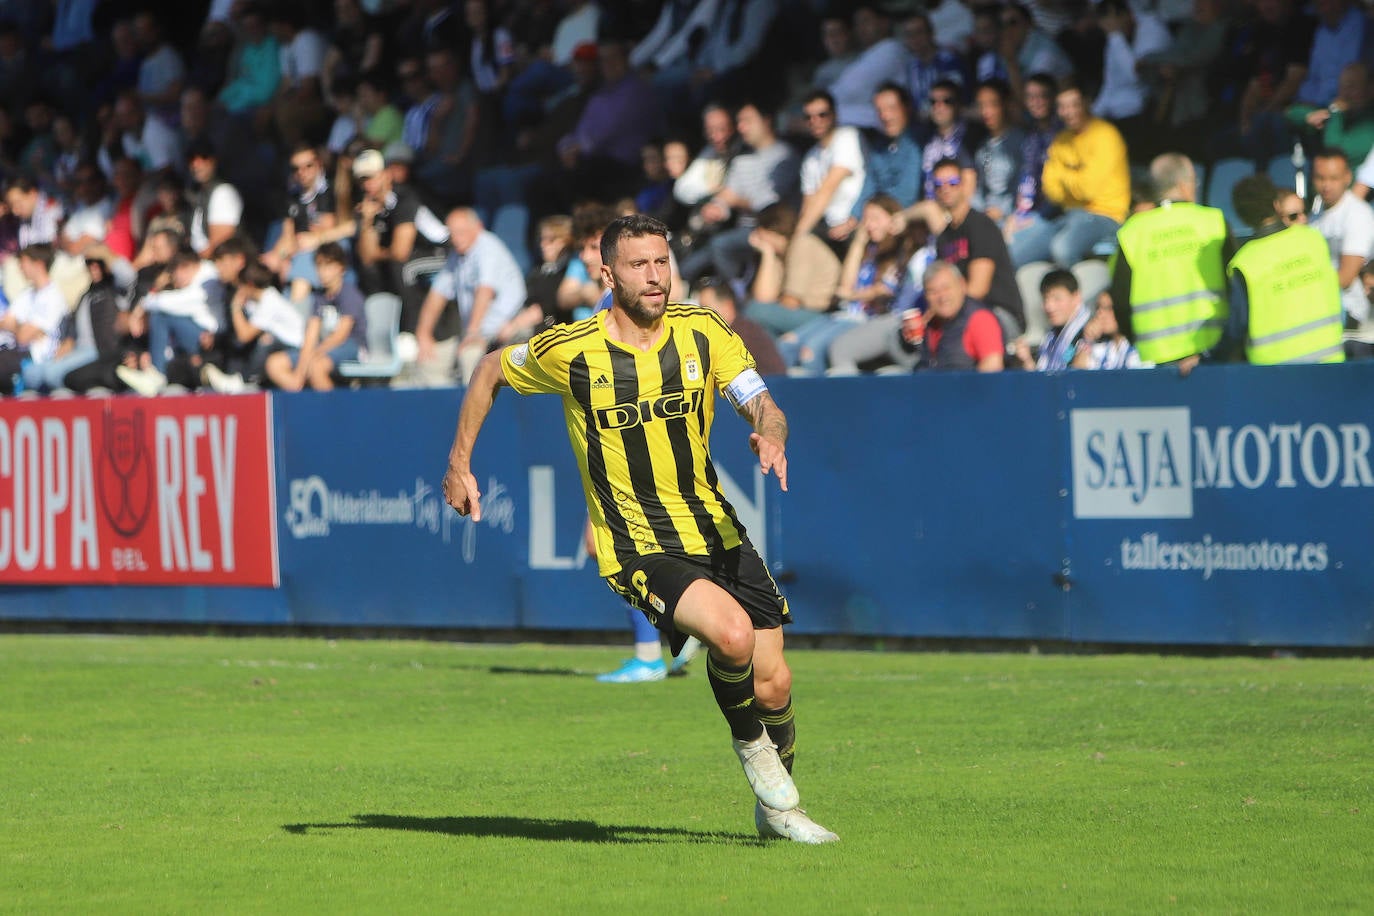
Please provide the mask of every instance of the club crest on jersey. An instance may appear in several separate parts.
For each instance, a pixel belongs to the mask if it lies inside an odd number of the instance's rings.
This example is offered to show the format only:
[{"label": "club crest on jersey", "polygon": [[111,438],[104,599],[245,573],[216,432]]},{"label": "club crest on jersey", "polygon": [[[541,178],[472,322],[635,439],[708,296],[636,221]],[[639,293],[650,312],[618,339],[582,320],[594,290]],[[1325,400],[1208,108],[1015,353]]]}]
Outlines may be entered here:
[{"label": "club crest on jersey", "polygon": [[694,382],[699,381],[701,377],[700,366],[695,353],[690,353],[685,356],[684,365],[686,380]]}]

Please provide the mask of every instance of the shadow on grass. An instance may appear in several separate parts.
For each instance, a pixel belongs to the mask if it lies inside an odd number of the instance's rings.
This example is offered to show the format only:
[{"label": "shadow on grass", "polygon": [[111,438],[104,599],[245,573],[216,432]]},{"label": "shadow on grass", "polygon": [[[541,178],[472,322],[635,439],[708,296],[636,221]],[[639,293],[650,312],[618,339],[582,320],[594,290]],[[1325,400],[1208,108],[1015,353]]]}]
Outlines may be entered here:
[{"label": "shadow on grass", "polygon": [[453,836],[500,837],[551,841],[628,844],[657,843],[696,843],[757,845],[760,841],[751,835],[688,830],[676,827],[652,827],[637,825],[607,825],[585,820],[542,819],[504,816],[428,817],[382,814],[358,814],[351,821],[340,823],[307,823],[282,825],[284,830],[297,835],[341,829],[373,829],[436,833]]}]

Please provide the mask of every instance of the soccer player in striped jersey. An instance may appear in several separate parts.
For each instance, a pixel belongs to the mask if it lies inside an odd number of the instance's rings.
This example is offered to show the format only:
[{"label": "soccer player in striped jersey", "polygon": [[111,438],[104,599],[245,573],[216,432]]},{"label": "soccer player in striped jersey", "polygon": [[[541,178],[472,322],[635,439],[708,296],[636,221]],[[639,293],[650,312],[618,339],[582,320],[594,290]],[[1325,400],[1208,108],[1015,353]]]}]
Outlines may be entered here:
[{"label": "soccer player in striped jersey", "polygon": [[775,473],[784,492],[787,488],[786,419],[771,397],[747,349],[719,316],[705,308],[672,302],[667,227],[652,217],[629,215],[613,221],[603,234],[601,276],[614,295],[611,309],[578,322],[551,328],[523,344],[487,355],[474,374],[465,395],[443,485],[448,504],[480,521],[480,494],[470,463],[475,442],[499,388],[507,385],[522,394],[547,393],[562,397],[569,438],[577,457],[595,537],[599,570],[612,589],[667,634],[674,654],[693,635],[708,649],[707,677],[757,801],[754,820],[760,833],[812,844],[838,839],[804,814],[791,772],[795,743],[790,671],[784,658],[782,626],[791,620],[790,610],[722,492],[708,450],[717,390],[753,428],[749,441],[764,474]]}]

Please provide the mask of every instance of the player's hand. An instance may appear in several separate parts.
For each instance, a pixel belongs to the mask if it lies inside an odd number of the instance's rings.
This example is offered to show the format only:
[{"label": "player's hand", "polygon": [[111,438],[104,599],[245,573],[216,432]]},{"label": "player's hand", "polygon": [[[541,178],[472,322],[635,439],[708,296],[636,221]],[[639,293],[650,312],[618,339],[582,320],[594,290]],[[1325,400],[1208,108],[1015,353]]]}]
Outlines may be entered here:
[{"label": "player's hand", "polygon": [[787,463],[784,446],[776,441],[755,432],[750,435],[750,447],[759,458],[761,471],[766,475],[772,470],[778,477],[782,491],[787,491]]},{"label": "player's hand", "polygon": [[460,516],[471,516],[474,521],[481,521],[480,494],[475,477],[468,471],[464,471],[450,465],[443,480],[442,487],[448,504],[457,511]]}]

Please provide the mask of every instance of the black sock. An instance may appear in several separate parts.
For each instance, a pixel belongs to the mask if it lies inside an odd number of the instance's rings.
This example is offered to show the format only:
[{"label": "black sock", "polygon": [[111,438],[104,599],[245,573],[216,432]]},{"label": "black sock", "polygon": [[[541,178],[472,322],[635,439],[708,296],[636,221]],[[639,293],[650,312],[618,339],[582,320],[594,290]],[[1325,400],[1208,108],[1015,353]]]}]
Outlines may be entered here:
[{"label": "black sock", "polygon": [[767,708],[755,703],[755,711],[759,719],[766,728],[771,739],[777,747],[780,758],[789,774],[792,774],[795,752],[795,728],[792,704],[790,697],[782,708],[776,710]]},{"label": "black sock", "polygon": [[747,742],[757,738],[763,733],[763,727],[754,711],[754,690],[752,660],[741,667],[732,667],[708,653],[707,662],[707,676],[714,695],[735,739]]}]

